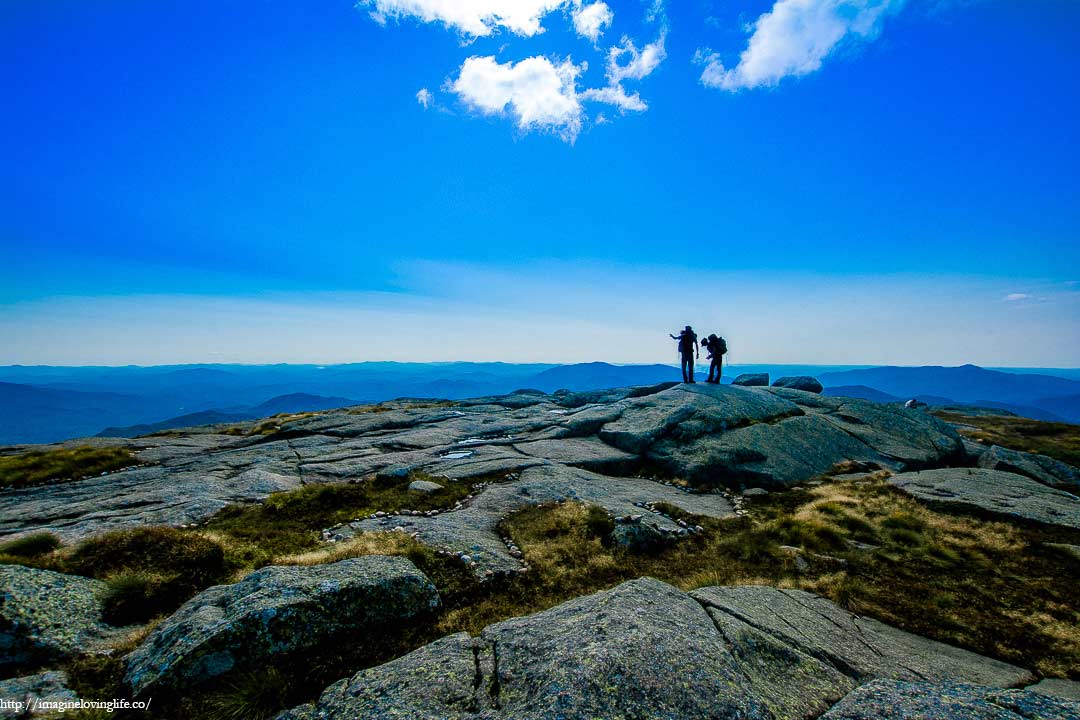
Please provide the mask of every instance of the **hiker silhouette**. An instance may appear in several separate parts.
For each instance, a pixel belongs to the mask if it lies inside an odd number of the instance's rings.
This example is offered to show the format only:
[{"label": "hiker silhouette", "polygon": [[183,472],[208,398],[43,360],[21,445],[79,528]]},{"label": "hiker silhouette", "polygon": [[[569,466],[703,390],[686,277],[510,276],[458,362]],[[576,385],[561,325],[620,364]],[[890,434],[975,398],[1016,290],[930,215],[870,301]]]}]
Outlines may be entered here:
[{"label": "hiker silhouette", "polygon": [[679,335],[668,335],[674,340],[678,341],[678,350],[680,354],[683,382],[688,383],[695,383],[694,370],[694,366],[695,356],[699,357],[699,353],[697,341],[697,336],[694,332],[691,326],[687,325]]},{"label": "hiker silhouette", "polygon": [[709,354],[708,356],[711,361],[707,383],[719,384],[721,379],[722,369],[722,360],[723,356],[727,351],[726,341],[715,334],[710,334],[706,339],[701,341],[701,345],[706,348]]}]

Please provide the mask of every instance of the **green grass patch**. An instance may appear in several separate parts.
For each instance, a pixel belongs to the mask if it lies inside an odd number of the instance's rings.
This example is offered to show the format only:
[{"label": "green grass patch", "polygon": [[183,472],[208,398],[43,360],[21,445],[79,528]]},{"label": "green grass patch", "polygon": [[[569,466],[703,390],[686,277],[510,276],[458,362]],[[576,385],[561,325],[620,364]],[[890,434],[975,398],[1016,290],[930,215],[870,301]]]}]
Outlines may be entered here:
[{"label": "green grass patch", "polygon": [[121,469],[138,463],[134,456],[127,448],[82,446],[77,448],[26,452],[15,455],[0,456],[0,487],[18,488],[62,481],[71,481]]},{"label": "green grass patch", "polygon": [[974,429],[959,427],[960,434],[970,439],[988,445],[997,445],[1015,450],[1046,455],[1080,468],[1080,425],[1065,423],[1040,421],[1026,418],[991,415],[972,416],[949,411],[938,411],[933,414],[950,423],[969,426]]}]

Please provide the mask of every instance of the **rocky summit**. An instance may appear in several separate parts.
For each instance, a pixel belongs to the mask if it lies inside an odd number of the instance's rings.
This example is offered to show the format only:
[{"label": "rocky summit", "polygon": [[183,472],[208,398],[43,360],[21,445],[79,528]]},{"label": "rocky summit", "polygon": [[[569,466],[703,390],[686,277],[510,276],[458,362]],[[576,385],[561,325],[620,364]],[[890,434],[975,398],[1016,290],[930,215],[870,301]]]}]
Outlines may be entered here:
[{"label": "rocky summit", "polygon": [[[155,524],[180,526],[203,521],[230,504],[259,501],[274,493],[308,484],[353,482],[377,474],[405,475],[414,470],[459,481],[516,475],[540,491],[536,502],[577,495],[624,512],[633,503],[677,498],[664,486],[634,476],[679,477],[698,487],[786,487],[809,479],[844,461],[860,461],[899,471],[935,467],[963,460],[965,449],[953,428],[923,412],[783,388],[700,385],[661,386],[580,393],[523,393],[451,403],[397,402],[369,408],[323,412],[284,421],[266,435],[240,436],[224,433],[229,428],[210,426],[126,440],[96,438],[78,443],[129,447],[140,466],[74,482],[8,490],[0,499],[0,535],[46,530],[66,540],[76,540],[109,530]],[[508,511],[519,501],[486,501],[484,513]],[[719,502],[709,512],[724,512]],[[438,529],[423,528],[437,538]]]},{"label": "rocky summit", "polygon": [[686,384],[547,394],[534,391],[460,401],[408,400],[164,432],[132,439],[90,439],[44,448],[5,449],[5,455],[53,456],[59,468],[67,452],[106,452],[120,470],[17,482],[0,494],[0,697],[157,699],[152,717],[308,720],[594,720],[903,719],[1050,720],[1080,717],[1080,612],[1072,589],[1080,577],[1080,511],[1075,468],[1059,459],[985,443],[920,408],[823,395],[814,379],[753,377],[733,386]]}]

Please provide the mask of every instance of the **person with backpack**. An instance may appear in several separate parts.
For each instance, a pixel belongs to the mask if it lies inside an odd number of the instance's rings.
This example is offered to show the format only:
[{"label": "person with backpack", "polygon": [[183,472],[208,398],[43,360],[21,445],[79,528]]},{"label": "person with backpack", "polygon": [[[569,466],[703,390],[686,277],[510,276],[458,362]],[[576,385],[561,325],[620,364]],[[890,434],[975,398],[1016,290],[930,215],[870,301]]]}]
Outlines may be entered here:
[{"label": "person with backpack", "polygon": [[711,334],[700,343],[706,348],[709,353],[708,357],[711,361],[707,383],[720,384],[722,369],[722,360],[723,356],[727,351],[727,344],[723,337],[720,337],[715,334]]},{"label": "person with backpack", "polygon": [[694,368],[695,355],[700,358],[698,347],[697,336],[689,324],[678,336],[670,335],[670,337],[678,342],[678,350],[680,354],[683,379],[683,383],[695,383]]}]

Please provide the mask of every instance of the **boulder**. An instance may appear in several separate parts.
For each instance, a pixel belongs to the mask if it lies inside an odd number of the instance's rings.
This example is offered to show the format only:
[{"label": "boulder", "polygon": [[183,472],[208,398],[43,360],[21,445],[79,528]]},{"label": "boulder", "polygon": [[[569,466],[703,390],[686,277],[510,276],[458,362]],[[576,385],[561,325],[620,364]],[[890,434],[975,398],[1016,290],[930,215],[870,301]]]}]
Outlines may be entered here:
[{"label": "boulder", "polygon": [[733,385],[750,387],[759,386],[768,386],[770,378],[769,373],[748,373],[738,375],[732,382]]},{"label": "boulder", "polygon": [[791,389],[820,394],[824,389],[822,385],[816,378],[809,376],[788,376],[777,379],[773,384],[774,387],[778,387]]},{"label": "boulder", "polygon": [[896,475],[888,479],[889,483],[918,499],[929,504],[1012,519],[1070,528],[1080,529],[1080,498],[1066,492],[1052,488],[1019,474],[981,468],[945,468]]},{"label": "boulder", "polygon": [[1023,475],[1046,485],[1073,492],[1080,491],[1080,471],[1068,464],[1043,455],[1017,451],[994,445],[979,456],[977,463],[979,467],[1009,472]]},{"label": "boulder", "polygon": [[72,703],[78,701],[76,693],[68,687],[68,676],[62,671],[48,671],[37,674],[0,681],[0,699],[9,703],[23,703],[22,708],[14,708],[9,705],[0,707],[0,717],[32,717],[39,714],[57,718],[55,709],[42,707],[42,703],[54,704],[61,703]]},{"label": "boulder", "polygon": [[400,557],[367,556],[324,565],[304,566],[267,566],[247,576],[240,583],[212,587],[198,594],[157,627],[144,643],[126,657],[125,680],[138,697],[157,690],[180,691],[231,671],[264,667],[278,657],[315,649],[326,643],[355,641],[356,636],[378,631],[381,626],[405,621],[438,607],[439,597],[434,585],[408,560]]},{"label": "boulder", "polygon": [[1006,690],[963,683],[945,684],[896,680],[876,680],[858,688],[822,716],[820,720],[922,720],[954,718],[968,720],[1074,720],[1080,716],[1080,703],[1054,698],[1027,690]]},{"label": "boulder", "polygon": [[106,584],[98,580],[16,565],[0,565],[0,671],[66,659],[103,645],[116,636],[116,630],[102,622],[99,598],[106,589]]},{"label": "boulder", "polygon": [[438,483],[426,480],[414,480],[408,485],[408,490],[428,494],[444,489],[444,486]]}]

